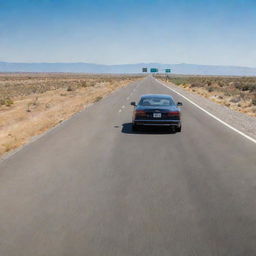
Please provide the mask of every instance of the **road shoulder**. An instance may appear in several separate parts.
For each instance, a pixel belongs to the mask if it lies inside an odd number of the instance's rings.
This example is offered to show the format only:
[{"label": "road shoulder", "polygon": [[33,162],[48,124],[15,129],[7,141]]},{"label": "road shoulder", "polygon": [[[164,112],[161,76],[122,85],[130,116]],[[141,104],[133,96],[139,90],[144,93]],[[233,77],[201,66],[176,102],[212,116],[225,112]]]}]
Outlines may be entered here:
[{"label": "road shoulder", "polygon": [[247,115],[239,112],[234,111],[227,107],[216,103],[212,101],[197,94],[193,94],[173,84],[167,83],[157,80],[155,80],[159,83],[168,87],[176,91],[197,104],[201,106],[200,107],[204,109],[219,119],[243,133],[250,137],[254,139],[256,139],[256,118]]}]

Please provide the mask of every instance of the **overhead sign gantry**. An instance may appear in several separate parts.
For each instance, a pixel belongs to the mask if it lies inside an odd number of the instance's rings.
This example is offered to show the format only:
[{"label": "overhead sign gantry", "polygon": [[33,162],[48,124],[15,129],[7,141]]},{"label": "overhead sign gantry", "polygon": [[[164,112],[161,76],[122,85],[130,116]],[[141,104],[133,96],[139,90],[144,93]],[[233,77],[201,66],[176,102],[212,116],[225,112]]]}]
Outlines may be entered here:
[{"label": "overhead sign gantry", "polygon": [[158,69],[156,68],[151,68],[150,71],[152,73],[157,73],[158,71]]}]

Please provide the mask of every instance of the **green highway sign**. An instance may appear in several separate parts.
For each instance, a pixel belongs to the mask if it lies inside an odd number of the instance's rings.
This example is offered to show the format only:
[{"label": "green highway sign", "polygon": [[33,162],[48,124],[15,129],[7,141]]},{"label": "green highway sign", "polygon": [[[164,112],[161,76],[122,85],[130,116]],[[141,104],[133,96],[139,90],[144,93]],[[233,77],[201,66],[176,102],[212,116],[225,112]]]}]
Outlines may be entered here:
[{"label": "green highway sign", "polygon": [[165,69],[166,74],[167,73],[171,73],[171,69]]},{"label": "green highway sign", "polygon": [[147,72],[147,68],[142,68],[142,72]]},{"label": "green highway sign", "polygon": [[157,68],[151,68],[150,71],[151,73],[155,73],[159,71],[158,70]]}]

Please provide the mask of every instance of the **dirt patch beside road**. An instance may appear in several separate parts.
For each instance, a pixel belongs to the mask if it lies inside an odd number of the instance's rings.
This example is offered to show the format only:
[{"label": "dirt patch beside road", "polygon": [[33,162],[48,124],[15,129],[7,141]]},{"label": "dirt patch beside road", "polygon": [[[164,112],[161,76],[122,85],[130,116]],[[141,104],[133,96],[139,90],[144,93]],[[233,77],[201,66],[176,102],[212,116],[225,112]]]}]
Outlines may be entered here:
[{"label": "dirt patch beside road", "polygon": [[0,155],[18,147],[28,142],[30,138],[45,131],[73,115],[83,109],[88,104],[99,101],[105,96],[117,89],[123,87],[141,77],[135,76],[84,75],[80,74],[0,74],[0,99],[1,103],[0,108]]},{"label": "dirt patch beside road", "polygon": [[233,110],[241,112],[251,116],[256,117],[256,77],[233,77],[211,76],[183,76],[171,75],[167,77],[165,76],[158,76],[158,78],[165,82],[169,83],[173,83],[183,88],[190,92],[198,94],[215,102],[223,105]]}]

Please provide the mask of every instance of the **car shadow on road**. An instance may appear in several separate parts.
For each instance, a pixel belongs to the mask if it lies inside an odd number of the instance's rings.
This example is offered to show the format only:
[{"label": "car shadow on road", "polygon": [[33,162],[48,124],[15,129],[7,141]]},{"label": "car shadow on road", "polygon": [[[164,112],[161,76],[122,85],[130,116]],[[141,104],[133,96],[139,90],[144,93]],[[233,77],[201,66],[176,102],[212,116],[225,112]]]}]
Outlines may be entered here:
[{"label": "car shadow on road", "polygon": [[169,127],[155,127],[151,126],[139,128],[138,130],[134,131],[133,131],[132,127],[132,123],[125,123],[122,125],[122,129],[121,131],[122,133],[131,134],[160,134],[158,135],[165,134],[175,134],[176,132],[171,130]]}]

